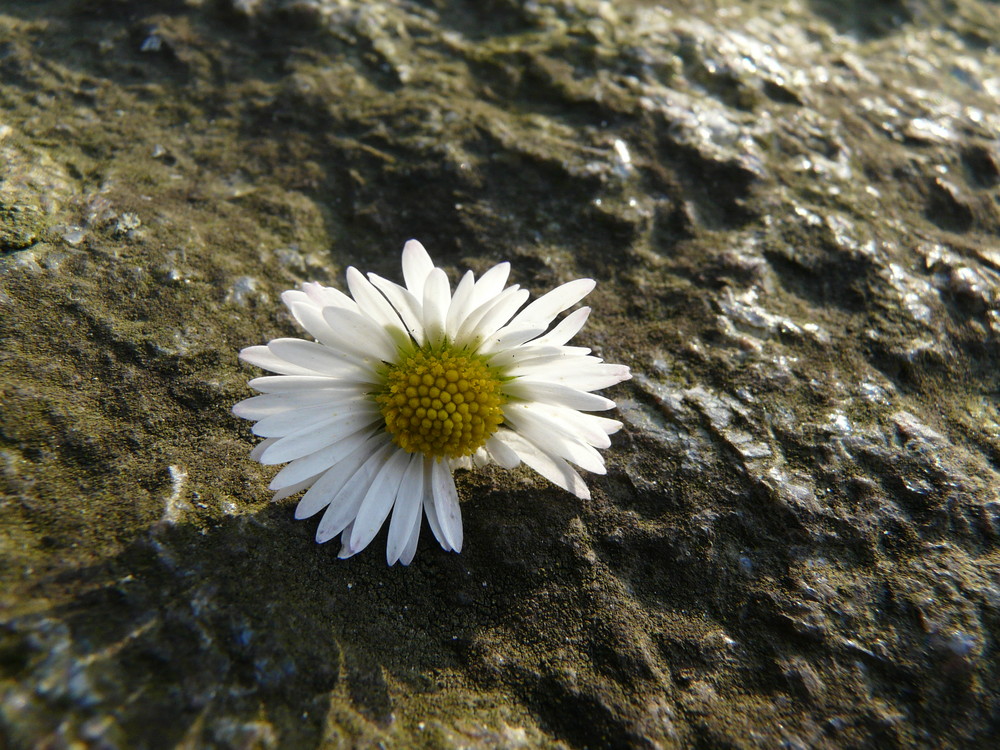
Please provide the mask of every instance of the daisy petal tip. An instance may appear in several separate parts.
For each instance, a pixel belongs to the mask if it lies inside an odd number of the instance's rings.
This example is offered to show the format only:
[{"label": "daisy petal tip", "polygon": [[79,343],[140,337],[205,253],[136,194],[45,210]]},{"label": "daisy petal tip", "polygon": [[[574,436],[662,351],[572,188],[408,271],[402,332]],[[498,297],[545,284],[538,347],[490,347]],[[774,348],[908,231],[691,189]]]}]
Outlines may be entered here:
[{"label": "daisy petal tip", "polygon": [[[324,529],[321,528],[316,531],[315,540],[317,544],[324,544],[332,539],[334,535],[327,534]],[[298,511],[295,512],[295,520],[303,520],[309,516],[300,515]]]},{"label": "daisy petal tip", "polygon": [[256,345],[254,346],[246,347],[240,350],[238,354],[238,359],[249,364],[253,365],[255,364],[254,360],[256,355],[267,351],[267,346]]},{"label": "daisy petal tip", "polygon": [[[313,507],[316,505],[300,500],[295,509],[293,514],[294,520],[305,520],[315,515],[326,506]],[[326,542],[336,534],[329,534],[325,526],[321,523],[316,532],[316,541],[321,544]]]},{"label": "daisy petal tip", "polygon": [[398,563],[405,567],[408,567],[412,561],[412,557],[407,557],[405,553],[406,549],[394,549],[387,546],[386,553],[386,557],[387,565],[391,567]]},{"label": "daisy petal tip", "polygon": [[362,550],[352,546],[350,540],[352,533],[354,524],[352,521],[343,531],[340,536],[341,542],[341,547],[338,553],[338,559],[348,559]]}]

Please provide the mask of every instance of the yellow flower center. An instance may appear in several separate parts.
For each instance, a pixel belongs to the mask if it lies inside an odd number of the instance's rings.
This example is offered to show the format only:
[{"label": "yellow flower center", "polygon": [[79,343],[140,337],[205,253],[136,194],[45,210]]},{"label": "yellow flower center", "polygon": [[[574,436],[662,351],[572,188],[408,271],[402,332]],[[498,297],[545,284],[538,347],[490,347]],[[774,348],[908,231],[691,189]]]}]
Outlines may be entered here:
[{"label": "yellow flower center", "polygon": [[473,354],[442,349],[437,351],[419,350],[407,356],[388,370],[384,388],[375,395],[388,430],[394,437],[395,443],[405,451],[439,458],[447,456],[453,458],[471,455],[494,433],[503,420],[502,405],[507,400],[501,392],[502,380],[483,358]]}]

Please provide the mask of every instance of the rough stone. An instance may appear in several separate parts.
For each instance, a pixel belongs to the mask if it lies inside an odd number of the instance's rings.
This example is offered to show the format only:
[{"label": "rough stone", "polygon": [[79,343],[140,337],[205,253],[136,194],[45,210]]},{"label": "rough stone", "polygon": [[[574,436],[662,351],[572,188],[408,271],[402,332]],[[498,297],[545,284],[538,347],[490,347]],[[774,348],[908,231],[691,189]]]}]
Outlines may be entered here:
[{"label": "rough stone", "polygon": [[[9,0],[0,9],[0,698],[0,744],[19,747],[922,747],[990,747],[1000,732],[1000,407],[996,377],[1000,363],[1000,15],[990,0],[676,2],[327,0]],[[460,557],[442,552],[425,535],[413,566],[388,568],[375,549],[344,562],[265,490],[273,470],[248,460],[253,435],[228,409],[249,393],[238,349],[297,331],[279,303],[281,292],[309,279],[339,285],[349,264],[397,279],[400,247],[417,236],[451,274],[511,259],[514,280],[536,293],[579,275],[599,280],[581,344],[632,368],[636,378],[609,391],[626,428],[613,438],[607,477],[588,477],[594,499],[581,503],[526,472],[487,470],[459,475],[467,542]]]}]

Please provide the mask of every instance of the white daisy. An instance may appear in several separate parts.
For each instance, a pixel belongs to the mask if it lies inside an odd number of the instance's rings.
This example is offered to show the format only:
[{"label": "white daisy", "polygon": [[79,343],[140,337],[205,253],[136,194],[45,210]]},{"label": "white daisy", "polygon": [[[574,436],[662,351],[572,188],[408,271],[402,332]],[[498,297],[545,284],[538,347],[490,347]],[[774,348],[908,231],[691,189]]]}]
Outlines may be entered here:
[{"label": "white daisy", "polygon": [[571,464],[600,475],[607,471],[597,448],[606,448],[621,422],[583,412],[611,409],[615,403],[591,392],[631,378],[627,366],[604,363],[584,348],[565,345],[583,326],[591,310],[585,306],[570,313],[550,329],[555,317],[581,300],[596,286],[592,279],[567,282],[524,307],[530,293],[516,285],[505,288],[510,263],[495,265],[478,280],[468,271],[452,293],[445,271],[435,266],[421,243],[410,239],[401,253],[405,286],[348,268],[347,281],[351,296],[314,282],[281,295],[296,320],[316,341],[282,338],[241,351],[242,360],[277,374],[250,380],[249,385],[262,394],[235,404],[233,414],[256,422],[252,431],[265,439],[250,456],[266,465],[287,463],[270,484],[277,501],[305,489],[294,516],[302,520],[323,511],[315,539],[321,544],[340,534],[342,559],[358,553],[372,541],[390,514],[387,549],[388,564],[412,562],[423,515],[443,549],[459,552],[464,541],[461,514],[452,470],[495,463],[512,470],[522,462],[555,484],[585,500],[590,490]]}]

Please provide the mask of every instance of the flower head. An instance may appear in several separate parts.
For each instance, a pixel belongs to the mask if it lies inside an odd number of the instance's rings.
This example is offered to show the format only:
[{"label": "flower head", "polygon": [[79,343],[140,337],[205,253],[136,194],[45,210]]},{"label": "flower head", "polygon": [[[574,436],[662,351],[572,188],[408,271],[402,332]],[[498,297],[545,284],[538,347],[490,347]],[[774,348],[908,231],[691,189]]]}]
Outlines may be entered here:
[{"label": "flower head", "polygon": [[401,255],[405,286],[349,268],[346,275],[350,295],[314,282],[281,295],[294,318],[316,341],[283,338],[241,350],[240,358],[277,375],[254,378],[248,385],[262,393],[234,405],[234,415],[255,421],[253,432],[264,439],[250,455],[264,464],[286,464],[270,484],[278,500],[306,489],[294,513],[299,520],[324,511],[315,537],[320,544],[341,535],[341,557],[349,557],[367,547],[390,515],[386,561],[409,564],[414,556],[423,515],[444,550],[461,551],[463,540],[461,515],[452,470],[495,463],[511,470],[522,462],[555,484],[586,500],[590,491],[572,464],[594,473],[606,473],[598,448],[606,448],[622,423],[585,412],[611,409],[615,403],[592,392],[630,378],[627,366],[604,363],[587,349],[565,345],[584,325],[591,309],[579,308],[552,325],[557,316],[577,303],[595,287],[595,281],[584,278],[561,285],[526,306],[529,294],[516,285],[505,287],[510,264],[495,265],[477,280],[470,270],[452,292],[445,271],[436,267],[420,242],[409,240]]}]

